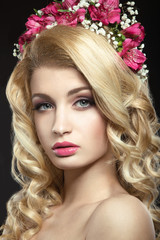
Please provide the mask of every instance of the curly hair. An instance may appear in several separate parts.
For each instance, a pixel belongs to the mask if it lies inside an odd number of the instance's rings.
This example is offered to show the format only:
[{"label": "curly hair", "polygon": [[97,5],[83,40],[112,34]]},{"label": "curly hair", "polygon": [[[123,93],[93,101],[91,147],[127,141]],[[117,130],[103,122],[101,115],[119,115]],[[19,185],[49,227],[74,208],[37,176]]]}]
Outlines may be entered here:
[{"label": "curly hair", "polygon": [[120,183],[127,192],[141,200],[147,207],[152,217],[154,223],[157,236],[159,236],[160,210],[157,203],[158,193],[158,188],[160,185],[160,171],[159,167],[160,157],[160,139],[158,135],[159,126],[155,111],[152,102],[152,98],[147,83],[142,83],[140,79],[128,68],[113,48],[104,37],[96,34],[79,26],[75,28],[67,26],[59,26],[49,30],[45,30],[26,47],[22,61],[18,62],[11,76],[7,86],[7,96],[13,112],[13,121],[12,123],[14,135],[13,149],[12,170],[13,177],[21,186],[21,190],[12,196],[7,205],[8,214],[2,235],[0,239],[11,240],[20,239],[25,240],[29,239],[40,230],[43,219],[48,217],[50,212],[50,207],[61,204],[63,200],[63,171],[57,168],[52,164],[42,148],[37,136],[33,119],[30,88],[30,81],[33,71],[37,68],[44,66],[72,67],[76,69],[81,73],[91,86],[94,98],[97,106],[107,121],[106,127],[108,138],[110,142],[114,156],[117,169],[117,173]]}]

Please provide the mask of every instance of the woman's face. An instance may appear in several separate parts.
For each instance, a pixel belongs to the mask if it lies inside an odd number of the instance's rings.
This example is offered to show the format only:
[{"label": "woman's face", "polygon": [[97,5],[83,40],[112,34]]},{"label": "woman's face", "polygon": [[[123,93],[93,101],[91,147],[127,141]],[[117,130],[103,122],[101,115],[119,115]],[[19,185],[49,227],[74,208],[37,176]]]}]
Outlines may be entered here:
[{"label": "woman's face", "polygon": [[34,112],[34,119],[37,133],[40,143],[53,164],[60,169],[73,169],[86,166],[100,159],[107,160],[107,153],[109,149],[108,144],[108,140],[106,134],[106,124],[95,104],[90,86],[78,71],[72,68],[53,68],[42,67],[35,70],[32,76],[31,83],[32,100]]}]

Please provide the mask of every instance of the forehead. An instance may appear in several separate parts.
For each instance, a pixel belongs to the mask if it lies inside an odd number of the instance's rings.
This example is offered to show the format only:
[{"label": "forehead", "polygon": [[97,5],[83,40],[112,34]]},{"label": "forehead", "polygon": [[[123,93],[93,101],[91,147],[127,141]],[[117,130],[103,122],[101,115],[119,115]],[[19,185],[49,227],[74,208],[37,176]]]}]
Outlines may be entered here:
[{"label": "forehead", "polygon": [[35,70],[32,75],[30,85],[32,94],[34,92],[40,91],[40,92],[57,90],[66,91],[71,90],[69,89],[74,88],[86,86],[90,87],[89,84],[79,71],[73,68],[66,68],[48,67],[40,67]]}]

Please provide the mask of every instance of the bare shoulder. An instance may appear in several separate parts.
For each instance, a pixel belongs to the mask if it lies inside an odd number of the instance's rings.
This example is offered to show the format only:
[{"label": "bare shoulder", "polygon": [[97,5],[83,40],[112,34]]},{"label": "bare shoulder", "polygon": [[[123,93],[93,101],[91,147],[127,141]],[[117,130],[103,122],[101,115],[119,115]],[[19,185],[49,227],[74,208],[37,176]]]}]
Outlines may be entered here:
[{"label": "bare shoulder", "polygon": [[87,228],[87,235],[86,240],[95,240],[99,239],[104,240],[129,240],[127,239],[134,240],[155,240],[155,235],[153,223],[150,215],[147,209],[141,201],[134,197],[128,194],[121,194],[117,196],[107,199],[100,204],[96,209],[90,218]]}]

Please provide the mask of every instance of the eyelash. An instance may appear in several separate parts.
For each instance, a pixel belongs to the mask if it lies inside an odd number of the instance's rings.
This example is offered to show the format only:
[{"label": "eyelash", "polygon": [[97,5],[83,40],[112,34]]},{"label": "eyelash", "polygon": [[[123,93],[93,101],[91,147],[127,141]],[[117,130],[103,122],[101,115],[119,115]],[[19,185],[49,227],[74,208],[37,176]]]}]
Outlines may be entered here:
[{"label": "eyelash", "polygon": [[93,99],[91,98],[82,98],[78,100],[73,104],[75,105],[81,102],[81,103],[84,102],[86,103],[86,101],[88,105],[86,106],[84,106],[78,107],[84,109],[85,107],[85,109],[89,108],[89,107],[94,105],[95,103]]},{"label": "eyelash", "polygon": [[50,106],[51,106],[53,105],[47,102],[42,102],[44,103],[39,103],[36,105],[35,106],[32,110],[40,111],[44,111],[48,109],[42,110],[40,109],[41,107],[49,105]]},{"label": "eyelash", "polygon": [[[73,104],[76,105],[81,102],[82,104],[82,102],[85,103],[83,102],[87,103],[87,106],[77,106],[78,108],[84,110],[82,109],[86,109],[94,105],[95,105],[95,103],[93,99],[91,98],[83,98],[79,99]],[[41,103],[38,103],[32,110],[38,111],[41,112],[46,110],[51,109],[54,107],[51,103],[45,102]],[[41,108],[45,106],[45,108],[48,104],[48,108],[46,109],[39,109]]]}]

